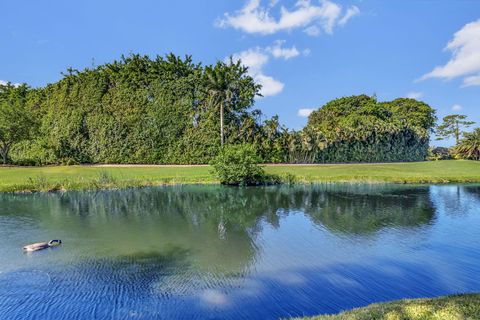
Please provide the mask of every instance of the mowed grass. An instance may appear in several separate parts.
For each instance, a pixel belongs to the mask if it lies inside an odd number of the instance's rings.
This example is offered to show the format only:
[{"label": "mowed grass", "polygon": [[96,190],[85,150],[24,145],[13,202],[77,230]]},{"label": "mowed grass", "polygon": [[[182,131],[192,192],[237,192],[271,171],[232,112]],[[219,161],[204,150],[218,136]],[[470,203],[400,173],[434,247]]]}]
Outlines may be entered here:
[{"label": "mowed grass", "polygon": [[327,315],[314,317],[298,318],[305,320],[402,320],[455,320],[480,319],[480,294],[468,294],[464,295],[458,295],[427,299],[423,299],[403,300],[391,302],[375,304],[334,315]]},{"label": "mowed grass", "polygon": [[[0,192],[44,191],[61,190],[83,190],[180,184],[206,184],[219,183],[213,175],[209,166],[48,166],[46,167],[0,167]],[[469,183],[480,182],[480,161],[437,161],[435,162],[397,163],[385,164],[344,164],[322,165],[265,165],[266,172],[284,177],[290,176],[285,180],[301,183],[327,183],[334,182],[357,183]]]},{"label": "mowed grass", "polygon": [[127,167],[123,166],[117,167],[87,166],[48,166],[44,167],[0,167],[0,192],[43,191],[66,190],[86,190],[97,189],[120,188],[176,184],[186,184],[215,183],[215,179],[210,172],[210,168],[206,166],[182,167]]},{"label": "mowed grass", "polygon": [[288,165],[267,167],[267,172],[274,174],[282,174],[289,173],[294,174],[300,182],[337,182],[406,183],[469,183],[480,182],[480,161],[448,160],[450,161],[433,161],[402,163],[374,164],[342,164],[307,166],[299,166],[289,167]]}]

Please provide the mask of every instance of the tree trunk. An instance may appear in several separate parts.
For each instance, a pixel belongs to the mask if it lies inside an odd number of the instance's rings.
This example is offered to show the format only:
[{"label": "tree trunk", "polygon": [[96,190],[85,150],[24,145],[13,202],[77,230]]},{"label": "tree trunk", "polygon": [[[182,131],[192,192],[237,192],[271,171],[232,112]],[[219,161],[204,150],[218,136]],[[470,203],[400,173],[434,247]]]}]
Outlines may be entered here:
[{"label": "tree trunk", "polygon": [[455,130],[454,128],[455,135],[456,145],[458,145],[460,137],[460,132],[459,123],[457,120],[455,123]]},{"label": "tree trunk", "polygon": [[221,103],[220,108],[220,129],[221,143],[222,148],[224,144],[224,110],[223,103]]},{"label": "tree trunk", "polygon": [[0,152],[1,153],[3,160],[3,164],[6,165],[7,163],[8,155],[10,147],[10,145],[9,144],[5,144],[1,147]]}]

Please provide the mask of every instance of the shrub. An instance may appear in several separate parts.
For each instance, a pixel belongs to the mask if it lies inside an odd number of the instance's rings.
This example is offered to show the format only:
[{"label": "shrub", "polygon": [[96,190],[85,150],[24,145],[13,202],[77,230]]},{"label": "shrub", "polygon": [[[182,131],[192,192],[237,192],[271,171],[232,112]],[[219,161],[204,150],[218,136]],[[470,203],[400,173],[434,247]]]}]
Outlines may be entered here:
[{"label": "shrub", "polygon": [[212,162],[213,172],[222,184],[231,185],[254,185],[265,184],[267,177],[262,167],[261,168],[258,164],[260,160],[255,151],[255,149],[252,145],[246,144],[242,144],[238,145],[229,145],[224,147]]}]

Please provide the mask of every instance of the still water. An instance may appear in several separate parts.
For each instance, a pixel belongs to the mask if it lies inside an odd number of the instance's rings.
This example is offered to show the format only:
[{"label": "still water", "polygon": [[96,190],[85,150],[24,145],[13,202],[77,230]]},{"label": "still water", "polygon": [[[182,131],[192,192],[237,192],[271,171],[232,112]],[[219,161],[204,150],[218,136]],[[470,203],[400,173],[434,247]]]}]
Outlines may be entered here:
[{"label": "still water", "polygon": [[[235,188],[216,186],[188,186],[93,192],[69,192],[62,194],[0,195],[0,319],[277,319],[283,317],[331,313],[380,301],[480,291],[480,186],[409,186],[330,185],[326,186]],[[26,254],[21,249],[24,244],[57,238],[63,241],[62,247]]]}]

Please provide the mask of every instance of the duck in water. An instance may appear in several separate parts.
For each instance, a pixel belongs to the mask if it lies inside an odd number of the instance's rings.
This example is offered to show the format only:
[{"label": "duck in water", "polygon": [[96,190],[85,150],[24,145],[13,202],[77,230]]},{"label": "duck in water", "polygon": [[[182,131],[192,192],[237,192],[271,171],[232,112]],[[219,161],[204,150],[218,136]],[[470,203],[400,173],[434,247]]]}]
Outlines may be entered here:
[{"label": "duck in water", "polygon": [[31,252],[45,249],[47,248],[59,246],[62,242],[61,240],[51,240],[48,242],[42,242],[30,244],[23,247],[23,250],[29,252]]}]

